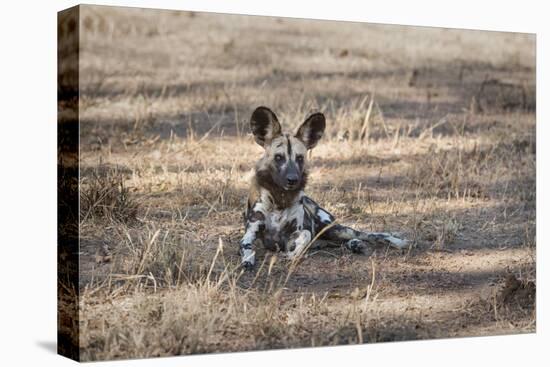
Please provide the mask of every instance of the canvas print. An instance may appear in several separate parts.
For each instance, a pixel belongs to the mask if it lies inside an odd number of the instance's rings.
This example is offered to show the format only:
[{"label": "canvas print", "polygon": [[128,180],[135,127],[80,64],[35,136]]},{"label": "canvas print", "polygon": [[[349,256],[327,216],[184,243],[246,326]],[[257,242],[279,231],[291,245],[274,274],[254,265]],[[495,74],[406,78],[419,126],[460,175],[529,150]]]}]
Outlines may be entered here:
[{"label": "canvas print", "polygon": [[536,36],[531,34],[242,15],[82,5],[58,13],[58,351],[80,362],[212,353],[528,333],[536,331],[536,205]]}]

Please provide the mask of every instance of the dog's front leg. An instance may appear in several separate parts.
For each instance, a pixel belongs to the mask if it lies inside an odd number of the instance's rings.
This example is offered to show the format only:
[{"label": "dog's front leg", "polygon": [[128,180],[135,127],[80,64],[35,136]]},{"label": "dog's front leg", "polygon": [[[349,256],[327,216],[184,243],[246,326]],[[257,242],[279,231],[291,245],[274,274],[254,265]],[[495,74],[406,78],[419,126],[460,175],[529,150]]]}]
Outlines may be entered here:
[{"label": "dog's front leg", "polygon": [[307,248],[311,240],[311,232],[308,230],[296,230],[290,237],[287,243],[287,247],[288,251],[286,255],[288,259],[294,259],[300,256]]},{"label": "dog's front leg", "polygon": [[253,268],[255,264],[255,258],[254,243],[263,241],[265,229],[265,215],[263,211],[259,209],[259,205],[255,205],[247,214],[246,219],[246,226],[245,233],[240,242],[240,246],[241,264],[245,269],[249,270]]}]

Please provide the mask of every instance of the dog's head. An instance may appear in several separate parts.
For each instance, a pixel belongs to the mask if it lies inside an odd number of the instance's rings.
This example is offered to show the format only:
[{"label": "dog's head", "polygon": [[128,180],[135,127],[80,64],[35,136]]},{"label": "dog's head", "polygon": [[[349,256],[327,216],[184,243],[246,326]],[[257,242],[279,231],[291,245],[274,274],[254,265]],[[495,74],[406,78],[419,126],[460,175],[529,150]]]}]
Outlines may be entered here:
[{"label": "dog's head", "polygon": [[269,184],[275,185],[280,189],[287,191],[299,190],[303,188],[307,179],[306,162],[306,154],[308,150],[314,148],[322,136],[325,129],[325,116],[321,113],[316,113],[309,116],[300,127],[295,135],[282,132],[281,126],[276,115],[267,107],[258,107],[252,114],[250,123],[251,129],[257,143],[265,149],[264,154],[257,166],[257,174],[264,180],[270,181]]}]

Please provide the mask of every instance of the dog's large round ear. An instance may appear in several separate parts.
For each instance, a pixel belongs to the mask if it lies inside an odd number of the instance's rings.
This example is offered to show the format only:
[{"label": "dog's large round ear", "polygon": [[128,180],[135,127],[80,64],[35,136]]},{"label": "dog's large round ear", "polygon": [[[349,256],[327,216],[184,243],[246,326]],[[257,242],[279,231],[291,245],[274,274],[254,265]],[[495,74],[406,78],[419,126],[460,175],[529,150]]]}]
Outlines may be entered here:
[{"label": "dog's large round ear", "polygon": [[296,138],[300,139],[306,146],[308,150],[314,148],[323,135],[326,126],[325,117],[322,113],[314,113],[308,117],[298,130],[296,134]]},{"label": "dog's large round ear", "polygon": [[261,107],[256,108],[252,114],[250,122],[250,126],[256,142],[263,147],[272,140],[281,134],[281,127],[275,114],[267,107],[259,106]]}]

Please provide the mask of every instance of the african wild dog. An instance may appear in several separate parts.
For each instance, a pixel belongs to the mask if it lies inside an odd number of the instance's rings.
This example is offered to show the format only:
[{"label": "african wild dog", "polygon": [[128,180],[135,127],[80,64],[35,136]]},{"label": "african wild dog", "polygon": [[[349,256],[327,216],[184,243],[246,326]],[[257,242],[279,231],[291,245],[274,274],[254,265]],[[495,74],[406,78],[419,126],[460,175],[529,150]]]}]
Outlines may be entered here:
[{"label": "african wild dog", "polygon": [[[324,133],[326,119],[322,113],[315,113],[309,116],[294,135],[282,132],[278,119],[272,111],[265,107],[258,107],[251,116],[250,125],[256,142],[265,149],[263,156],[257,163],[245,213],[246,232],[240,242],[240,250],[242,265],[246,268],[252,268],[255,263],[254,246],[262,245],[271,250],[284,251],[289,258],[299,255],[322,229],[334,222],[334,217],[303,193],[307,180],[306,154],[308,150],[314,148]],[[396,248],[401,249],[407,246],[407,242],[387,233],[365,233],[335,223],[323,232],[318,239],[328,242],[343,244],[353,252],[362,252],[368,245],[381,244],[388,244]]]}]

